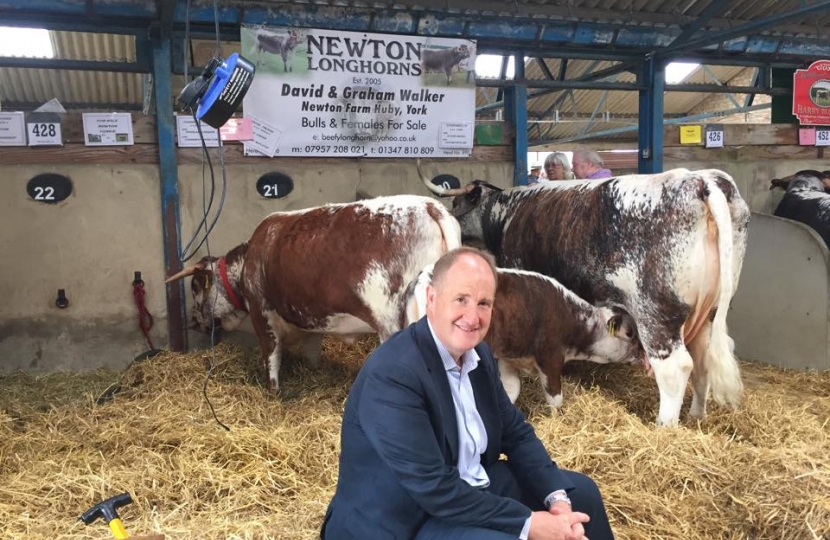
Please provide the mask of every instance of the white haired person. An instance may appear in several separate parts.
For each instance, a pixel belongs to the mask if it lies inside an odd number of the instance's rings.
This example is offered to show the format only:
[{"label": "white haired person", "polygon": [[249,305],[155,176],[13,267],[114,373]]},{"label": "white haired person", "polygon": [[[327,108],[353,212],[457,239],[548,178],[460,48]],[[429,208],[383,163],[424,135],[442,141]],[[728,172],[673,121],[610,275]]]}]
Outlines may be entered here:
[{"label": "white haired person", "polygon": [[544,169],[549,181],[566,180],[570,180],[574,179],[574,175],[567,157],[568,156],[561,152],[553,152],[546,157],[544,163]]},{"label": "white haired person", "polygon": [[610,169],[605,168],[604,162],[597,152],[591,149],[583,148],[575,151],[573,155],[573,168],[576,178],[583,179],[599,179],[612,177],[613,175]]}]

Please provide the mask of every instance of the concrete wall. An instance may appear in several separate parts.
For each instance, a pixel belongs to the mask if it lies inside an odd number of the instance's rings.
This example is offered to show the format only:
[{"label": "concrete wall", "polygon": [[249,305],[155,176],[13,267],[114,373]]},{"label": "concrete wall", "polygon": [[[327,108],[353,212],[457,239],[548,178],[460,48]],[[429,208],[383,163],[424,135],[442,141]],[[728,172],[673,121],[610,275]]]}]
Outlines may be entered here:
[{"label": "concrete wall", "polygon": [[728,320],[730,332],[736,344],[736,354],[741,358],[797,369],[808,368],[830,370],[830,255],[822,239],[811,229],[800,223],[760,213],[753,213],[749,232],[747,250],[738,290],[732,302]]},{"label": "concrete wall", "polygon": [[[431,195],[418,176],[415,160],[327,160],[317,164],[315,159],[269,160],[252,158],[250,164],[227,166],[228,190],[223,213],[210,239],[212,255],[222,254],[247,239],[261,220],[271,212],[296,210],[331,203],[354,201],[358,190],[373,196],[404,194]],[[457,176],[463,184],[478,178],[500,186],[508,188],[512,181],[513,164],[507,162],[445,161],[422,162],[424,173],[431,178],[438,174],[451,174]],[[187,240],[203,215],[201,165],[184,165],[179,167],[182,236]],[[279,199],[265,199],[258,194],[255,188],[256,181],[263,174],[276,171],[281,172],[293,178],[295,190],[286,197]],[[221,179],[220,172],[216,169],[217,197]]]},{"label": "concrete wall", "polygon": [[[139,329],[132,291],[133,271],[140,271],[149,288],[146,299],[148,308],[158,319],[152,333],[156,346],[164,345],[166,339],[164,291],[153,287],[163,281],[164,267],[163,261],[158,167],[144,165],[122,166],[68,165],[62,166],[3,166],[3,181],[0,189],[0,243],[4,257],[0,276],[0,374],[14,370],[47,371],[57,368],[74,370],[121,366],[148,348]],[[34,202],[26,193],[26,183],[32,177],[45,171],[67,175],[75,185],[69,199],[55,205]],[[59,288],[65,289],[70,305],[65,309],[57,309],[55,302]]]},{"label": "concrete wall", "polygon": [[[0,277],[0,375],[19,369],[35,372],[125,367],[135,356],[149,349],[140,330],[132,292],[133,271],[141,271],[145,282],[147,306],[155,319],[152,336],[155,348],[167,347],[165,284],[158,166],[154,163],[93,165],[83,164],[36,164],[42,161],[90,162],[124,157],[108,157],[99,149],[24,149],[0,149],[4,181],[0,187],[0,242],[5,258]],[[413,160],[286,159],[276,160],[250,158],[240,162],[239,156],[227,168],[228,191],[220,219],[210,237],[211,254],[220,255],[247,239],[260,220],[273,211],[294,210],[328,203],[354,201],[357,189],[373,196],[397,194],[430,194],[420,182]],[[479,178],[504,187],[511,184],[513,163],[473,160],[424,162],[423,169],[431,177],[440,173],[455,174],[463,183]],[[183,244],[190,238],[202,214],[202,169],[197,160],[185,155],[179,168],[179,179]],[[67,175],[74,183],[73,195],[54,206],[35,202],[25,193],[27,180],[45,171]],[[278,170],[292,177],[296,188],[284,199],[264,199],[255,191],[256,180],[264,173]],[[54,304],[59,287],[65,289],[71,306],[60,310]],[[206,346],[208,337],[190,332],[192,347]],[[243,332],[230,336],[232,341],[254,344],[252,336]],[[222,175],[214,160],[218,204]],[[208,253],[203,246],[191,262]],[[139,153],[147,150],[137,146],[126,151]],[[19,160],[29,164],[10,164]]]}]

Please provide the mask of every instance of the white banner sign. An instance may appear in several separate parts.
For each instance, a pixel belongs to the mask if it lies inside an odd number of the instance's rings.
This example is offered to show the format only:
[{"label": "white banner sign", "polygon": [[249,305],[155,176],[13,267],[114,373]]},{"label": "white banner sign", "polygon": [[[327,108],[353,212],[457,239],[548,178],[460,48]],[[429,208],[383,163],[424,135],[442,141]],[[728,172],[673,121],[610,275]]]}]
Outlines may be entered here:
[{"label": "white banner sign", "polygon": [[25,118],[23,112],[5,112],[0,114],[0,146],[26,146],[26,141]]},{"label": "white banner sign", "polygon": [[475,116],[475,42],[471,40],[348,32],[330,30],[265,27],[242,27],[242,54],[257,65],[256,76],[244,100],[244,113],[281,134],[273,156],[468,157],[473,147],[472,128]]},{"label": "white banner sign", "polygon": [[133,139],[132,118],[131,113],[83,113],[84,140],[86,146],[134,145]]}]

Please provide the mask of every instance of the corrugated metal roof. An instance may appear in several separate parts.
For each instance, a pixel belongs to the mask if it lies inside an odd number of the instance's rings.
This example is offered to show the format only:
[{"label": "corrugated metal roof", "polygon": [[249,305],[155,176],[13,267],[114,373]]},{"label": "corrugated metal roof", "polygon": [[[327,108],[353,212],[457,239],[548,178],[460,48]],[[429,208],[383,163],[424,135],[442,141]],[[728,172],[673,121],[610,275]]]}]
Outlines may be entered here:
[{"label": "corrugated metal roof", "polygon": [[143,74],[129,73],[113,73],[43,69],[17,68],[0,68],[0,104],[11,102],[27,104],[41,104],[55,97],[63,104],[85,104],[90,108],[122,106],[126,109],[134,109],[140,107],[142,103]]},{"label": "corrugated metal roof", "polygon": [[131,35],[107,34],[102,34],[82,32],[52,31],[50,34],[56,59],[134,62],[136,60],[135,37]]},{"label": "corrugated metal roof", "polygon": [[[4,102],[39,104],[54,98],[65,104],[99,104],[109,107],[121,105],[127,108],[136,108],[142,105],[143,74],[22,68],[0,68],[0,98]],[[51,31],[50,35],[55,59],[68,60],[85,60],[131,62],[136,61],[135,39],[132,35],[98,34],[79,32]]]}]

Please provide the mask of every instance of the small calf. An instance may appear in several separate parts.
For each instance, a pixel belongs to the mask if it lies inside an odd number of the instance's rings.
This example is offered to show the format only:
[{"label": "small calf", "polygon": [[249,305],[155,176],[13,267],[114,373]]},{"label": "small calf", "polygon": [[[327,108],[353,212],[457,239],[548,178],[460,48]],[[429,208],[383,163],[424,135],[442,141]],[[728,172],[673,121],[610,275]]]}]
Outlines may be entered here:
[{"label": "small calf", "polygon": [[[631,363],[643,357],[634,321],[626,311],[617,307],[596,307],[583,300],[552,278],[533,272],[500,268],[491,324],[485,339],[498,361],[501,380],[510,399],[515,403],[520,391],[519,370],[527,372],[537,371],[549,405],[556,410],[562,405],[561,374],[564,363],[573,360],[587,360],[598,363]],[[426,287],[432,280],[432,265],[428,265],[410,286],[406,317],[410,324],[426,313]]]}]

